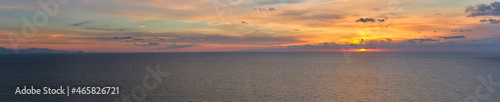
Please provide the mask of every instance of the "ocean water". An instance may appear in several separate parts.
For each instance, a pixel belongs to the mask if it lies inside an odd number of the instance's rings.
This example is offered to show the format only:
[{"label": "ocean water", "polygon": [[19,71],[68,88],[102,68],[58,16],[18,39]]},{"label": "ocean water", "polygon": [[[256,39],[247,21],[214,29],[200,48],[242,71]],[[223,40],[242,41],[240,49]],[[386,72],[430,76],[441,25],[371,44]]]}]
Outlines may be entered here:
[{"label": "ocean water", "polygon": [[[490,102],[500,102],[500,53],[431,52],[361,52],[346,56],[341,52],[288,52],[284,53],[274,52],[236,52],[234,53],[125,53],[115,54],[99,53],[77,54],[14,54],[0,55],[0,101],[124,101],[128,99],[132,101],[161,101],[184,102],[311,102],[363,101],[371,102],[390,101],[457,101],[474,100]],[[120,87],[120,95],[83,95],[73,94],[69,96],[63,95],[14,95],[16,88],[24,86],[44,87],[75,86],[85,87],[90,86],[104,87],[109,86]],[[161,82],[154,79],[148,71],[148,67],[161,74]],[[144,88],[144,84],[151,84],[157,82],[157,87]],[[151,80],[144,82],[144,76],[148,76]]]}]

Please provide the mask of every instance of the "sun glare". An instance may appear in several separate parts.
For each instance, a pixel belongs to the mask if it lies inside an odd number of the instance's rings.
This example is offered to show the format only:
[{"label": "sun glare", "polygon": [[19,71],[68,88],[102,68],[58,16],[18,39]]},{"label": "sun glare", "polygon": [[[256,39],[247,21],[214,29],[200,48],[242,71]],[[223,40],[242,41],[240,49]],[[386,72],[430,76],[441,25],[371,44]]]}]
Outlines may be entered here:
[{"label": "sun glare", "polygon": [[368,51],[365,49],[360,49],[357,51]]}]

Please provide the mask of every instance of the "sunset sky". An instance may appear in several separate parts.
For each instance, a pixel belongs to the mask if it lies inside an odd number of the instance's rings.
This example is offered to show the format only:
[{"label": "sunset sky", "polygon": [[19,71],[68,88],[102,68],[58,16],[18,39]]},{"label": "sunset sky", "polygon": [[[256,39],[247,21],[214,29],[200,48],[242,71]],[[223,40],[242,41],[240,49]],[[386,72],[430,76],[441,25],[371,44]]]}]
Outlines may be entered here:
[{"label": "sunset sky", "polygon": [[[205,52],[248,51],[338,51],[342,49],[378,49],[375,51],[500,51],[500,2],[492,0],[104,0],[59,0],[26,0],[1,0],[0,5],[0,47],[13,49],[40,48],[75,51],[80,50],[87,52]],[[46,10],[45,4],[50,4]]]}]

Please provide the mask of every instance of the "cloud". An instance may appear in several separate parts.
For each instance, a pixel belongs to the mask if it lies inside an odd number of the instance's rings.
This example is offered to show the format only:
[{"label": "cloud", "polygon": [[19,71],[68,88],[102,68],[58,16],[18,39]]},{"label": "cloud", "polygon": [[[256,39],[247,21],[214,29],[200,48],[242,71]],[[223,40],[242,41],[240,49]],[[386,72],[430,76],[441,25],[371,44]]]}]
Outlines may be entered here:
[{"label": "cloud", "polygon": [[148,42],[150,43],[139,43],[137,44],[136,42],[136,45],[141,46],[160,46],[160,43]]},{"label": "cloud", "polygon": [[143,41],[145,39],[141,38],[137,38],[139,39],[132,39],[135,41]]},{"label": "cloud", "polygon": [[377,21],[382,22],[386,21],[384,20],[386,19],[377,19]]},{"label": "cloud", "polygon": [[88,27],[83,28],[89,30],[93,30],[108,31],[126,31],[129,29],[123,28],[114,29],[112,28],[100,28]]},{"label": "cloud", "polygon": [[355,21],[357,22],[361,22],[365,23],[370,22],[378,22],[376,21],[381,22],[385,22],[385,19],[381,19],[367,18],[360,18]]},{"label": "cloud", "polygon": [[276,11],[276,9],[272,7],[268,8],[254,8],[254,10],[267,13],[272,13]]},{"label": "cloud", "polygon": [[169,44],[171,45],[166,45],[167,47],[156,48],[159,49],[171,49],[186,48],[195,46],[199,46],[200,45],[192,44],[179,44],[181,45],[175,44]]},{"label": "cloud", "polygon": [[84,22],[74,23],[76,24],[72,24],[69,26],[81,26],[88,23],[91,23],[91,21],[82,21]]},{"label": "cloud", "polygon": [[[74,51],[76,52],[71,51],[61,50],[57,50],[42,48],[31,48],[27,49],[18,49],[18,53],[17,54],[34,54],[47,53],[83,53],[83,51]],[[15,51],[16,52],[14,49],[9,49],[2,47],[0,47],[0,54],[16,54]]]},{"label": "cloud", "polygon": [[[455,30],[451,30],[451,32],[467,32],[467,31],[471,32],[473,30],[467,30],[457,29],[453,29]],[[436,32],[437,32],[437,31],[436,30]]]},{"label": "cloud", "polygon": [[472,13],[467,17],[484,16],[500,16],[500,2],[492,2],[494,3],[486,4],[480,4],[472,6],[468,6],[465,11]]},{"label": "cloud", "polygon": [[[272,44],[270,45],[279,44],[286,44],[300,42],[302,42],[294,38],[280,37],[261,36],[247,36],[243,37],[225,36],[208,36],[210,37],[205,37],[211,39],[210,41],[211,43],[228,44],[236,44],[255,45],[267,45]],[[197,39],[204,40],[205,38],[195,38]],[[185,39],[192,39],[192,37],[188,38],[182,38]]]},{"label": "cloud", "polygon": [[115,36],[117,37],[113,37],[113,39],[131,39],[133,37],[129,36],[125,37],[121,37]]},{"label": "cloud", "polygon": [[[274,46],[268,49],[263,50],[286,50],[295,51],[293,50],[302,51],[306,50],[317,51],[342,51],[345,46],[350,46],[349,49],[357,49],[361,48],[370,49],[383,49],[407,51],[420,50],[425,51],[429,51],[438,49],[445,50],[451,50],[448,48],[454,49],[459,48],[463,48],[460,50],[468,50],[472,47],[479,47],[481,46],[487,48],[491,46],[496,46],[491,48],[497,48],[497,46],[500,46],[500,38],[488,38],[473,40],[470,42],[465,40],[459,41],[446,41],[442,42],[441,39],[420,38],[416,39],[409,39],[398,42],[393,42],[389,43],[382,40],[371,40],[364,44],[340,44],[332,42],[319,43],[311,44],[293,45],[285,46]],[[385,40],[390,39],[389,37]]]},{"label": "cloud", "polygon": [[[133,27],[134,28],[124,27],[120,28],[116,28],[115,29],[116,25],[111,26],[109,25],[91,26],[89,26],[89,23],[93,23],[93,21],[81,21],[83,22],[79,22],[74,24],[70,24],[69,26],[79,27],[80,28],[88,30],[92,30],[107,31],[128,31],[142,29],[147,26],[145,25],[137,26],[137,28]],[[86,25],[88,26],[83,26]],[[96,23],[98,23],[97,21]]]},{"label": "cloud", "polygon": [[480,22],[490,22],[490,24],[496,24],[500,23],[500,20],[492,19],[488,19],[490,20],[483,19],[485,20],[480,20]]},{"label": "cloud", "polygon": [[424,38],[417,38],[419,39],[414,39],[412,40],[423,41],[439,41],[439,39],[435,40],[437,39]]},{"label": "cloud", "polygon": [[446,39],[458,39],[467,38],[463,35],[458,35],[460,36],[443,36],[439,38]]},{"label": "cloud", "polygon": [[[345,47],[342,46],[352,46],[353,49],[360,48],[376,49],[397,48],[406,48],[413,47],[417,48],[420,47],[437,46],[435,47],[443,46],[460,45],[456,43],[459,41],[455,41],[439,42],[441,40],[439,39],[422,38],[416,39],[410,39],[404,40],[400,42],[396,42],[392,43],[393,40],[390,38],[386,38],[384,39],[391,42],[386,42],[382,40],[364,40],[367,42],[363,44],[340,44],[332,42],[319,43],[309,44],[296,45],[282,46],[278,46],[278,48],[271,49],[274,50],[290,50],[311,49],[335,49],[340,50]],[[427,43],[424,42],[429,42]]]},{"label": "cloud", "polygon": [[309,44],[297,45],[293,45],[285,46],[288,48],[327,48],[329,47],[334,48],[339,44],[332,42],[325,42],[323,43]]},{"label": "cloud", "polygon": [[388,40],[389,42],[393,40],[389,38],[385,38],[387,42]]},{"label": "cloud", "polygon": [[416,41],[412,39],[408,39],[408,40],[403,41],[403,43],[408,42],[410,44],[416,44]]},{"label": "cloud", "polygon": [[[300,40],[293,36],[285,36],[263,35],[254,35],[254,33],[250,34],[245,34],[240,36],[236,36],[222,35],[216,33],[212,34],[193,33],[189,32],[167,32],[165,33],[112,33],[115,34],[126,34],[132,36],[132,39],[125,39],[129,42],[141,42],[139,43],[148,42],[171,43],[196,43],[196,44],[200,43],[223,44],[227,44],[250,45],[268,45],[287,44],[305,42]],[[257,34],[268,34],[266,33],[262,33],[258,32]],[[118,36],[117,38],[123,38]],[[141,37],[135,37],[139,35]]]},{"label": "cloud", "polygon": [[362,23],[371,22],[375,22],[375,19],[371,18],[361,18],[355,21],[358,22],[364,22]]}]

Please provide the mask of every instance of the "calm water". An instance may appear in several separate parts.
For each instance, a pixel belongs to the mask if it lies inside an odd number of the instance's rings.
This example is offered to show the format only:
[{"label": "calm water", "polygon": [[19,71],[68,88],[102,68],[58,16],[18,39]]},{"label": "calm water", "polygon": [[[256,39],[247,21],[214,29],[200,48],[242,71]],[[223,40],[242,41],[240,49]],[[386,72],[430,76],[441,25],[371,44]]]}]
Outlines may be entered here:
[{"label": "calm water", "polygon": [[[480,94],[490,94],[489,98],[484,96],[482,101],[500,102],[500,87],[496,86],[488,87],[495,90],[491,92],[481,83],[480,78],[486,79],[487,83],[500,82],[500,53],[446,53],[442,52],[422,53],[413,52],[397,53],[379,53],[371,52],[355,53],[350,56],[352,62],[348,63],[343,53],[323,52],[291,52],[289,53],[157,53],[135,54],[54,54],[0,55],[0,101],[107,101],[122,100],[122,96],[129,96],[134,87],[143,85],[143,78],[149,74],[145,67],[150,66],[155,71],[158,64],[160,71],[170,73],[162,78],[162,82],[155,88],[139,95],[145,96],[145,101],[160,101],[227,102],[261,102],[302,101],[313,102],[350,101],[462,101],[470,96],[476,96],[476,91]],[[24,86],[44,87],[49,86],[120,86],[120,95],[14,95],[15,88]],[[487,76],[491,74],[491,79]]]}]

